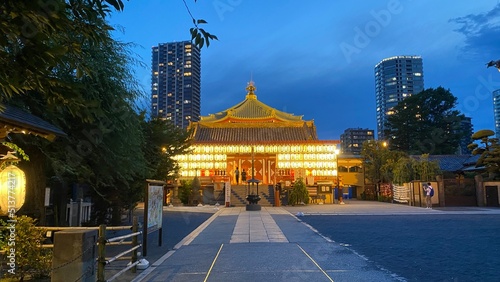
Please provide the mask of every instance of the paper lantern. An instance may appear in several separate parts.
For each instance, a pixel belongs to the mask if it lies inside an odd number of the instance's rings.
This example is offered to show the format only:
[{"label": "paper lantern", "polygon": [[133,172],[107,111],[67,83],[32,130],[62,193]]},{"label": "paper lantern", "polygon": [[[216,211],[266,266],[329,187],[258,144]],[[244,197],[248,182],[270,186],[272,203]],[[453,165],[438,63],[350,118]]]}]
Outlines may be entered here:
[{"label": "paper lantern", "polygon": [[21,208],[25,201],[26,189],[26,184],[25,173],[21,169],[14,165],[10,165],[0,172],[0,204],[1,212],[5,214],[6,213],[12,216]]}]

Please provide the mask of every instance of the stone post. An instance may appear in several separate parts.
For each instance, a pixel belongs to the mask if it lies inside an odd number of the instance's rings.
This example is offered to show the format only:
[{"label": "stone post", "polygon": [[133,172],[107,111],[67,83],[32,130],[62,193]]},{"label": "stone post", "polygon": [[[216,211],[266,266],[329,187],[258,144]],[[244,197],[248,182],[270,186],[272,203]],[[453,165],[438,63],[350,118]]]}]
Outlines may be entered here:
[{"label": "stone post", "polygon": [[53,270],[51,276],[51,281],[73,281],[96,282],[96,246],[98,235],[97,230],[62,230],[64,231],[59,231],[54,234],[54,244],[52,266]]},{"label": "stone post", "polygon": [[180,180],[176,179],[173,182],[173,194],[171,198],[171,201],[172,205],[178,206],[176,205],[181,205],[182,203],[179,198],[178,196],[179,196],[178,188],[179,186],[179,181]]},{"label": "stone post", "polygon": [[477,205],[478,206],[480,207],[485,206],[485,194],[483,177],[479,174],[475,176],[476,193]]}]

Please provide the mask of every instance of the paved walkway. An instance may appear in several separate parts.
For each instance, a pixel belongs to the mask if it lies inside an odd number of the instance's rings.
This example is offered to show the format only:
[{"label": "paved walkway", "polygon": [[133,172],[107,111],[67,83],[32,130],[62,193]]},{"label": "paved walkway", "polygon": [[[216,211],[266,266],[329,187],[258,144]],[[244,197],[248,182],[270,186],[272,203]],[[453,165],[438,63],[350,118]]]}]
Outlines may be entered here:
[{"label": "paved walkway", "polygon": [[324,237],[311,227],[300,220],[300,216],[310,214],[365,215],[430,214],[453,213],[500,213],[500,209],[469,208],[453,210],[426,209],[401,205],[375,202],[351,201],[344,205],[314,205],[290,207],[262,207],[262,211],[246,211],[244,207],[221,208],[213,216],[161,258],[137,276],[133,281],[252,281],[402,281],[406,280],[378,267],[350,249],[329,239]]}]

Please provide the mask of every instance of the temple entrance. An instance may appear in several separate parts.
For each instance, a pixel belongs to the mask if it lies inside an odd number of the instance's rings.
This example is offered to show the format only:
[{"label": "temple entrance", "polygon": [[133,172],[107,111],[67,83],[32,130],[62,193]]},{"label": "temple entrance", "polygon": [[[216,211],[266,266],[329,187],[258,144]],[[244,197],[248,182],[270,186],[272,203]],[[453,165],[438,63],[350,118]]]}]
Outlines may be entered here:
[{"label": "temple entrance", "polygon": [[252,174],[256,180],[257,179],[261,181],[260,184],[271,184],[275,183],[275,171],[276,159],[275,155],[270,156],[263,154],[255,154],[253,159],[254,161],[254,168],[252,173],[252,155],[236,155],[228,156],[227,161],[227,171],[230,173],[231,183],[236,184],[235,171],[237,166],[240,174],[239,184],[243,184],[241,177],[243,169],[246,173],[246,180],[252,179]]}]

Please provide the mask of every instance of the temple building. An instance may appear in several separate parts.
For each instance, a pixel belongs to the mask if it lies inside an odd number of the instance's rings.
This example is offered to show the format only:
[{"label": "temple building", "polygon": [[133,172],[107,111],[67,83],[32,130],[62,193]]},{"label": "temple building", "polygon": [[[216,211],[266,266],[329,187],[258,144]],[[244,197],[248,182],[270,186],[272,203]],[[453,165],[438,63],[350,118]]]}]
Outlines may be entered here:
[{"label": "temple building", "polygon": [[[249,82],[246,88],[247,92],[245,99],[241,102],[230,108],[215,114],[204,116],[197,122],[191,122],[188,128],[191,132],[192,144],[192,150],[190,154],[178,156],[177,160],[181,168],[180,173],[181,178],[192,179],[195,175],[215,183],[229,182],[233,185],[240,184],[251,179],[257,180],[262,185],[270,186],[279,183],[283,186],[288,186],[299,177],[309,186],[318,188],[324,184],[331,187],[322,191],[330,193],[332,187],[347,185],[353,185],[362,186],[363,180],[360,172],[361,162],[360,158],[348,159],[343,159],[337,148],[339,140],[319,140],[313,120],[304,120],[299,116],[278,110],[267,105],[257,99],[256,88],[253,82]],[[242,181],[241,176],[244,170],[246,174],[246,181]],[[236,169],[240,176],[237,184]],[[350,170],[357,173],[349,175]]]}]

